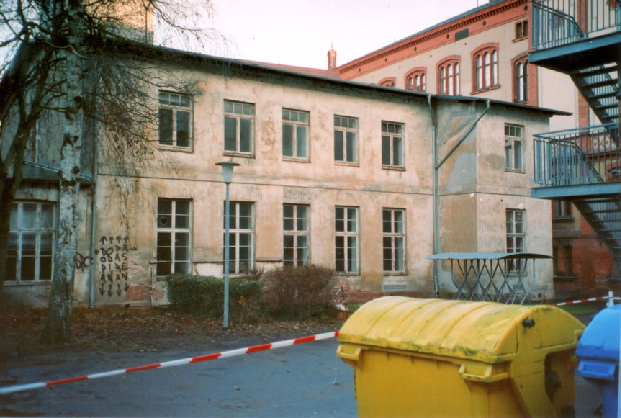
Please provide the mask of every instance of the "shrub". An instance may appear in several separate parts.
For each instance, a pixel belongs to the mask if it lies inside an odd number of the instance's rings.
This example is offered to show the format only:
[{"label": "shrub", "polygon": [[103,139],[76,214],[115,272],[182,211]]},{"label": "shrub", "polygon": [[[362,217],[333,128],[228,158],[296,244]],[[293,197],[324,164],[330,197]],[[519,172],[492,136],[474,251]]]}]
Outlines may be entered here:
[{"label": "shrub", "polygon": [[[224,280],[209,276],[175,275],[167,276],[168,297],[173,310],[188,313],[196,313],[214,317],[223,317],[224,291]],[[240,318],[242,323],[257,315],[261,296],[261,288],[258,280],[250,280],[243,278],[230,278],[229,289],[229,316],[233,318]]]},{"label": "shrub", "polygon": [[279,317],[307,318],[311,316],[324,313],[326,308],[332,302],[335,282],[335,271],[328,268],[311,265],[309,266],[287,267],[279,268],[269,271],[262,276],[260,280],[262,287],[262,302],[272,315]]}]

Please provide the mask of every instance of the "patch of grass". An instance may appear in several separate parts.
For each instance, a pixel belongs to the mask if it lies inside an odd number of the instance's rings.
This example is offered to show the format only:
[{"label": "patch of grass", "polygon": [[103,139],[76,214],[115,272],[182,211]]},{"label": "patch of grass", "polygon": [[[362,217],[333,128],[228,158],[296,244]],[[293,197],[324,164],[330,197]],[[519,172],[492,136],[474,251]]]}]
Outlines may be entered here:
[{"label": "patch of grass", "polygon": [[572,315],[588,315],[597,313],[605,307],[605,305],[593,303],[586,304],[568,305],[560,306],[559,308]]}]

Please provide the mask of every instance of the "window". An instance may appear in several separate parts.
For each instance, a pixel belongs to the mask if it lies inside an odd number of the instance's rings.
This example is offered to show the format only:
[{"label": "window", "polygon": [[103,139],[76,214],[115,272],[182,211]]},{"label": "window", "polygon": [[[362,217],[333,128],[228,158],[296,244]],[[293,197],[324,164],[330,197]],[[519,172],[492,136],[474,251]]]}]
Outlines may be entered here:
[{"label": "window", "polygon": [[157,236],[157,276],[163,276],[173,274],[191,273],[191,225],[192,221],[191,204],[190,200],[176,200],[159,198],[158,201]]},{"label": "window", "polygon": [[359,229],[358,208],[354,207],[336,207],[335,229],[336,233],[336,271],[340,273],[359,273]]},{"label": "window", "polygon": [[382,165],[386,167],[403,167],[403,124],[388,122],[382,122]]},{"label": "window", "polygon": [[252,154],[253,150],[253,132],[254,110],[254,105],[246,103],[236,102],[224,100],[225,122],[225,131],[224,146],[225,152],[240,154]]},{"label": "window", "polygon": [[[230,235],[229,270],[232,274],[240,274],[251,271],[254,266],[254,230],[253,208],[252,203],[240,202],[230,202],[230,223],[229,221]],[[222,224],[225,226],[225,219]],[[223,236],[223,244],[224,242],[224,234]]]},{"label": "window", "polygon": [[522,140],[523,127],[518,125],[505,124],[505,169],[508,171],[523,171],[522,156],[522,146],[523,138]]},{"label": "window", "polygon": [[514,97],[516,102],[528,102],[528,62],[526,57],[519,59],[514,62]]},{"label": "window", "polygon": [[159,136],[158,143],[162,145],[186,149],[191,149],[192,145],[192,137],[191,133],[192,119],[192,103],[189,96],[173,93],[163,92],[159,92],[158,128]]},{"label": "window", "polygon": [[396,78],[394,77],[386,77],[378,82],[378,85],[394,88],[396,84]]},{"label": "window", "polygon": [[563,219],[571,219],[571,203],[566,200],[554,200],[553,203],[553,218],[558,220]]},{"label": "window", "polygon": [[309,113],[307,112],[286,109],[282,109],[282,155],[285,157],[308,160],[308,142],[309,120]]},{"label": "window", "polygon": [[405,273],[405,211],[401,209],[383,209],[383,268],[384,272],[401,273]]},{"label": "window", "polygon": [[524,225],[524,210],[516,209],[506,209],[506,230],[507,234],[506,243],[506,251],[509,253],[520,253],[524,252],[524,240],[525,236]]},{"label": "window", "polygon": [[407,74],[405,78],[406,78],[406,89],[415,91],[420,92],[426,92],[426,69],[420,67],[414,69]]},{"label": "window", "polygon": [[450,58],[441,62],[438,66],[438,90],[439,94],[450,95],[460,95],[460,63],[458,58]]},{"label": "window", "polygon": [[528,37],[528,22],[526,19],[525,21],[517,22],[515,25],[515,39],[518,40],[523,39]]},{"label": "window", "polygon": [[357,162],[357,154],[356,141],[358,129],[358,119],[353,117],[334,116],[334,157],[335,161],[353,163]]},{"label": "window", "polygon": [[38,202],[20,202],[12,204],[12,209],[10,222],[9,245],[7,257],[6,276],[7,280],[14,280],[19,283],[30,283],[40,281],[48,281],[52,280],[53,262],[53,255],[55,232],[55,207],[52,203]]},{"label": "window", "polygon": [[296,266],[307,265],[309,261],[309,238],[308,217],[309,207],[304,205],[283,205],[283,229],[284,233],[283,242],[283,266]]},{"label": "window", "polygon": [[555,243],[553,247],[553,256],[554,276],[561,278],[573,278],[573,251],[572,247],[569,243],[565,242],[561,242],[559,243]]},{"label": "window", "polygon": [[474,72],[476,76],[476,91],[486,90],[492,87],[498,86],[499,82],[498,67],[498,49],[496,44],[484,46],[473,53]]}]

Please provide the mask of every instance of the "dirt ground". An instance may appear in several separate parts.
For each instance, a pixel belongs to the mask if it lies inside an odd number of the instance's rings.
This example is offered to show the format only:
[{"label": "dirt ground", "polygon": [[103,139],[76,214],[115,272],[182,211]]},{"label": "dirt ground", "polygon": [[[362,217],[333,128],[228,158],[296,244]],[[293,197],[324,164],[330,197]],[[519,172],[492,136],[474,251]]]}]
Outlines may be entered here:
[{"label": "dirt ground", "polygon": [[320,319],[300,321],[279,321],[268,318],[260,318],[252,324],[239,324],[231,323],[228,329],[223,329],[222,320],[178,313],[165,308],[133,308],[113,307],[91,308],[73,308],[73,343],[59,346],[43,346],[39,340],[45,321],[46,309],[2,307],[0,311],[0,361],[19,355],[34,353],[56,351],[157,351],[181,347],[199,347],[206,344],[211,347],[221,348],[228,347],[241,347],[337,330],[341,327],[344,321],[328,317]]}]

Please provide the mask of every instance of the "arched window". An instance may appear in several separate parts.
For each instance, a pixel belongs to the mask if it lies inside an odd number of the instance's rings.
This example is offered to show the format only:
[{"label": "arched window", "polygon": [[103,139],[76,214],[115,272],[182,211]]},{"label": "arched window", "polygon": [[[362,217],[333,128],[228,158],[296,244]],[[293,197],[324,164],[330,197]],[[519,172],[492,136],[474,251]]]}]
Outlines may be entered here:
[{"label": "arched window", "polygon": [[522,54],[513,60],[512,61],[513,67],[514,101],[520,103],[525,103],[529,101],[529,90],[528,59],[527,54]]},{"label": "arched window", "polygon": [[460,58],[456,56],[449,57],[439,63],[437,67],[438,80],[438,88],[437,90],[438,94],[453,95],[460,95]]},{"label": "arched window", "polygon": [[392,87],[394,88],[396,84],[396,78],[394,77],[386,77],[379,81],[378,84],[379,85],[387,87]]},{"label": "arched window", "polygon": [[475,80],[473,80],[473,86],[475,86],[475,91],[479,91],[486,90],[499,85],[498,49],[498,44],[486,44],[478,49],[472,54],[473,60],[473,73],[475,76]]},{"label": "arched window", "polygon": [[426,67],[417,67],[408,72],[405,77],[405,83],[406,89],[415,91],[420,92],[426,92]]}]

